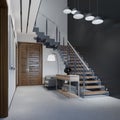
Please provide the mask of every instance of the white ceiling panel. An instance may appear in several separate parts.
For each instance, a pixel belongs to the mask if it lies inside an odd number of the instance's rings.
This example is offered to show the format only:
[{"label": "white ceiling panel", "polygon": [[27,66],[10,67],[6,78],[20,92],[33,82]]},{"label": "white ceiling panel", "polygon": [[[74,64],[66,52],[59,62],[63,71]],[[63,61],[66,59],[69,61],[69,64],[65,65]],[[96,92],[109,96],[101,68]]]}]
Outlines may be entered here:
[{"label": "white ceiling panel", "polygon": [[39,5],[39,4],[41,0],[32,0],[31,2],[31,6],[30,13],[29,20],[28,33],[31,33],[33,29],[36,17]]},{"label": "white ceiling panel", "polygon": [[21,22],[20,21],[20,0],[12,0],[10,1],[11,7],[11,11],[14,18],[14,22],[16,31],[19,32],[21,31],[20,26]]},{"label": "white ceiling panel", "polygon": [[28,12],[29,4],[29,0],[22,0],[22,32],[25,33],[26,33],[27,20],[28,16]]}]

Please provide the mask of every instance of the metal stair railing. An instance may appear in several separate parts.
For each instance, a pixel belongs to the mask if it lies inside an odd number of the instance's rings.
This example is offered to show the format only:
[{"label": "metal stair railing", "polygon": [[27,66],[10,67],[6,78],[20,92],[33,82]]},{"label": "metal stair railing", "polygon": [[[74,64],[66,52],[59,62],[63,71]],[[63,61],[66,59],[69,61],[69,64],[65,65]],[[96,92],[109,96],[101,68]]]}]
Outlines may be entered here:
[{"label": "metal stair railing", "polygon": [[[85,74],[86,70],[89,71],[90,69],[80,56],[70,43],[68,40],[67,42],[69,46],[73,51],[77,57],[78,57],[80,61],[83,65],[83,75],[82,73],[83,79],[83,89],[80,90],[80,96],[81,94],[84,98],[85,89],[86,83],[85,85],[86,77],[85,79],[86,73]],[[75,71],[73,72],[76,72],[77,65],[76,64],[77,60],[76,62],[76,57],[74,57],[75,62],[74,60],[75,65],[74,63],[74,69]],[[81,90],[82,90],[82,91],[81,92]]]},{"label": "metal stair railing", "polygon": [[70,43],[71,42],[67,41],[69,46],[71,47],[74,52],[83,64],[86,69],[89,70],[88,66],[86,64],[82,59],[80,56]]},{"label": "metal stair railing", "polygon": [[[77,70],[76,71],[77,66],[77,62],[76,58],[79,57],[77,58],[81,57],[79,55],[76,51],[69,42],[67,45],[68,46],[62,45],[67,48],[62,49],[59,49],[59,52],[65,64],[67,63],[68,64],[69,63],[70,65],[69,61],[70,62],[68,59],[68,55],[69,57],[71,55],[70,51],[72,50],[74,54],[74,57],[73,55],[72,60],[75,60],[73,61],[74,63],[74,73],[71,74],[76,74]],[[89,70],[86,68],[85,67],[83,64],[83,69],[82,73],[83,72],[82,76],[83,80],[82,78],[83,82],[83,85],[82,90],[83,88],[82,93],[80,89],[80,96],[81,94],[84,98],[85,84],[86,77],[85,79],[86,73],[84,72]],[[82,57],[81,59],[79,59],[81,62]],[[80,63],[84,64],[82,62]],[[78,55],[75,54],[77,53]],[[65,55],[66,53],[66,57]]]}]

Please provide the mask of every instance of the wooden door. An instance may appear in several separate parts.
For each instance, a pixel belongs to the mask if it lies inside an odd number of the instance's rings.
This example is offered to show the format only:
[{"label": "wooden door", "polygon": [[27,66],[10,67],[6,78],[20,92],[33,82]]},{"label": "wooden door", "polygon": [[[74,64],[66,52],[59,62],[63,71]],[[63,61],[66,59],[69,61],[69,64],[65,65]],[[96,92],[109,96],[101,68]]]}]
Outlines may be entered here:
[{"label": "wooden door", "polygon": [[18,71],[19,71],[18,76],[19,78],[18,79],[19,85],[38,85],[42,84],[42,46],[41,44],[33,43],[19,43],[18,45],[19,59],[19,63],[18,61],[19,66]]}]

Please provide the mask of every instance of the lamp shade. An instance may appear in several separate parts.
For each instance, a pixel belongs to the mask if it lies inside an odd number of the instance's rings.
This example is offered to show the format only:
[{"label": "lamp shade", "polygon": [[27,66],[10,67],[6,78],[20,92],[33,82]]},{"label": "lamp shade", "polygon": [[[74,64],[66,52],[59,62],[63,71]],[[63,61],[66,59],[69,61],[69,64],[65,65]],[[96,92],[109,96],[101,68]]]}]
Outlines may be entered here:
[{"label": "lamp shade", "polygon": [[74,14],[78,11],[77,10],[75,7],[74,9],[72,9],[71,13]]},{"label": "lamp shade", "polygon": [[97,16],[98,17],[94,17],[96,18],[92,21],[92,24],[97,25],[102,24],[104,22],[102,18],[101,20],[101,18]]},{"label": "lamp shade", "polygon": [[55,54],[52,54],[48,55],[47,61],[56,61],[56,59]]},{"label": "lamp shade", "polygon": [[73,16],[74,19],[81,19],[85,16],[82,14],[81,14],[78,10]]},{"label": "lamp shade", "polygon": [[91,14],[90,13],[86,15],[85,18],[86,21],[90,21],[94,20],[95,17]]},{"label": "lamp shade", "polygon": [[65,14],[70,14],[71,13],[71,9],[69,9],[68,7],[64,9],[63,12]]}]

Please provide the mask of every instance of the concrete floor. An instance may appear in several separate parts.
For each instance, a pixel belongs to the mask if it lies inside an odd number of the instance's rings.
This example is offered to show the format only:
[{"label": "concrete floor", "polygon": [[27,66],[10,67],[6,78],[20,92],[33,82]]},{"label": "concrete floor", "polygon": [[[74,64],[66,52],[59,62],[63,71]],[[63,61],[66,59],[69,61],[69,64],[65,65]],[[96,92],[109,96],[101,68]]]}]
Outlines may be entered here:
[{"label": "concrete floor", "polygon": [[113,98],[108,96],[98,96],[82,98],[68,98],[57,92],[53,90],[49,90],[49,91],[41,86],[29,86],[27,87],[18,87],[15,94],[12,104],[9,111],[9,116],[8,118],[0,119],[1,120],[120,120],[120,99]]}]

